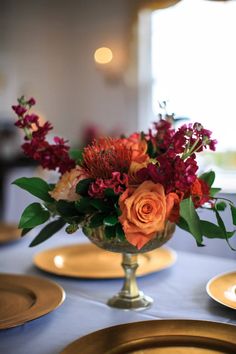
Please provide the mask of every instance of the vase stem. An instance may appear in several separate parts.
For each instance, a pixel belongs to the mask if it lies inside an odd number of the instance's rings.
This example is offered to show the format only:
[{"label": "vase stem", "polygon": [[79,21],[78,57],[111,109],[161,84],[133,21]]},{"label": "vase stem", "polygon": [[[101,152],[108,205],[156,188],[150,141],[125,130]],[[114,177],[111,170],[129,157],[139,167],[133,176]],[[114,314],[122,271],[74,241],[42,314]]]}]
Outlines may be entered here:
[{"label": "vase stem", "polygon": [[137,256],[137,254],[123,253],[122,258],[122,266],[124,270],[125,274],[124,282],[123,286],[121,290],[121,293],[123,293],[123,296],[131,299],[139,296],[139,291],[136,279],[136,274],[135,274],[138,267]]},{"label": "vase stem", "polygon": [[110,306],[123,309],[128,309],[141,310],[150,307],[153,301],[150,297],[145,296],[141,291],[139,291],[136,279],[136,271],[138,267],[138,263],[137,261],[138,255],[129,253],[123,253],[122,258],[122,266],[124,270],[125,276],[123,286],[120,292],[109,300],[108,303]]}]

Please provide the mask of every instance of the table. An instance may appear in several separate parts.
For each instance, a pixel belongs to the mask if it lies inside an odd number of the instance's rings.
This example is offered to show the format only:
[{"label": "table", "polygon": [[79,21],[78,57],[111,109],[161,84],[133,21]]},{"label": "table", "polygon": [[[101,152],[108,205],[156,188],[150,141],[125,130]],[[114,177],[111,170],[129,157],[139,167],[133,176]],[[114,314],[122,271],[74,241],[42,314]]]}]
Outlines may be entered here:
[{"label": "table", "polygon": [[58,353],[66,346],[77,338],[97,330],[117,324],[163,318],[187,318],[217,321],[227,323],[236,324],[236,311],[225,307],[211,300],[205,291],[205,287],[208,280],[219,273],[235,270],[236,265],[234,260],[183,252],[178,252],[177,262],[170,268],[138,279],[139,287],[148,295],[154,298],[154,305],[149,309],[141,312],[127,311],[110,308],[106,304],[106,300],[120,290],[122,283],[122,279],[104,280],[92,280],[74,279],[54,276],[40,271],[32,263],[32,258],[34,254],[45,249],[88,241],[81,233],[70,235],[59,233],[44,243],[34,248],[28,248],[33,236],[26,236],[19,241],[9,244],[0,246],[0,272],[9,273],[21,273],[42,276],[55,281],[61,285],[66,291],[66,298],[62,306],[49,314],[18,327],[0,331],[0,354],[26,354],[30,353],[39,354],[53,354]]}]

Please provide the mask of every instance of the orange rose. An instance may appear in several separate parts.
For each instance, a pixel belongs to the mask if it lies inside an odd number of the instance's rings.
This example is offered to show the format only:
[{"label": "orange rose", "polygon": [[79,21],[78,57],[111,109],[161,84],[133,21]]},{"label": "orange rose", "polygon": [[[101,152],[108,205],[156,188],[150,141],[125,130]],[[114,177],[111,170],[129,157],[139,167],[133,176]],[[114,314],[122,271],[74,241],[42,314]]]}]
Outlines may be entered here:
[{"label": "orange rose", "polygon": [[179,220],[179,211],[180,199],[178,195],[177,194],[172,192],[173,193],[169,193],[166,197],[166,219],[174,223]]},{"label": "orange rose", "polygon": [[141,139],[141,137],[139,133],[134,133],[127,138],[123,139],[123,142],[125,142],[125,146],[128,148],[130,148],[132,152],[132,161],[138,162],[141,163],[145,162],[149,157],[148,156],[146,153],[147,151],[147,143],[145,140]]},{"label": "orange rose", "polygon": [[156,184],[151,181],[144,181],[137,189],[129,188],[120,196],[119,203],[122,214],[119,218],[120,221],[127,239],[130,243],[140,249],[149,241],[154,238],[157,232],[163,230],[165,225],[166,207],[166,200],[163,186],[158,183]]},{"label": "orange rose", "polygon": [[150,163],[150,161],[148,159],[146,162],[140,163],[132,161],[130,166],[128,175],[129,177],[129,182],[131,185],[140,184],[140,180],[136,175],[137,172],[141,169],[147,167],[148,163]]},{"label": "orange rose", "polygon": [[58,182],[55,187],[54,190],[49,193],[56,201],[60,200],[75,201],[79,199],[80,197],[76,192],[76,186],[78,182],[82,179],[86,178],[85,172],[82,168],[78,166],[70,171],[63,174]]}]

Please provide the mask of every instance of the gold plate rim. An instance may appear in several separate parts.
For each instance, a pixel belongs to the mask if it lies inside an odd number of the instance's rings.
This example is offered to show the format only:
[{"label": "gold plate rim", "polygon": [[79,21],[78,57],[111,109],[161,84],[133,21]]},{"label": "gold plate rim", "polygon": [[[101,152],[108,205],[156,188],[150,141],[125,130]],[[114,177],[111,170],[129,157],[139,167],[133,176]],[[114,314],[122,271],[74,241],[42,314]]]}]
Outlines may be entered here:
[{"label": "gold plate rim", "polygon": [[0,291],[5,289],[5,290],[10,288],[11,284],[14,284],[12,289],[21,288],[25,289],[25,293],[33,293],[36,297],[35,303],[31,307],[16,315],[5,319],[0,321],[0,330],[6,329],[18,326],[35,319],[43,316],[51,312],[60,306],[64,302],[66,295],[64,289],[60,285],[53,281],[37,276],[20,274],[0,273]]},{"label": "gold plate rim", "polygon": [[[172,339],[181,341],[185,338],[186,340],[194,338],[198,343],[206,345],[215,341],[229,346],[236,350],[236,326],[228,324],[217,322],[199,320],[183,319],[162,319],[158,320],[151,320],[117,325],[93,332],[74,341],[64,348],[61,354],[75,354],[80,352],[88,354],[105,354],[126,353],[125,349],[134,343],[136,346],[135,350],[144,350],[143,344],[150,342],[151,339],[155,339],[156,342],[165,340],[169,343]],[[95,342],[97,346],[93,346]],[[139,344],[141,348],[137,348]]]},{"label": "gold plate rim", "polygon": [[[112,274],[112,263],[109,264],[109,274],[104,273],[101,275],[95,268],[93,272],[86,270],[86,274],[79,270],[75,272],[67,269],[56,267],[53,261],[54,257],[64,252],[68,252],[77,248],[81,253],[85,250],[89,252],[96,252],[103,253],[109,256],[109,254],[115,254],[114,252],[107,251],[98,247],[91,243],[80,243],[82,244],[66,245],[55,248],[51,248],[37,253],[33,258],[33,262],[36,267],[45,272],[59,276],[75,278],[88,279],[119,279],[125,277],[121,265],[119,268],[119,275],[114,272]],[[141,254],[141,256],[151,259],[149,267],[139,266],[136,273],[137,277],[143,276],[169,268],[176,262],[177,258],[177,254],[172,248],[166,247],[161,247],[146,253]],[[165,264],[161,264],[155,261],[155,256],[164,251],[168,255],[169,259]],[[51,263],[49,266],[47,263],[48,259]],[[115,253],[118,255],[120,256],[120,253]]]},{"label": "gold plate rim", "polygon": [[[225,301],[221,298],[219,298],[213,294],[212,289],[211,291],[211,286],[214,285],[215,282],[217,282],[223,278],[232,274],[235,274],[236,277],[236,271],[227,271],[229,272],[224,272],[217,275],[211,278],[208,282],[206,286],[206,289],[207,293],[209,296],[211,298],[222,305],[223,305],[234,310],[236,310],[236,303],[235,301],[235,305],[231,305],[226,301]],[[235,285],[236,287],[236,283],[234,284],[232,284],[232,286]]]},{"label": "gold plate rim", "polygon": [[0,222],[0,245],[1,245],[9,243],[20,240],[21,238],[21,229],[18,228],[16,224],[10,223],[6,223]]}]

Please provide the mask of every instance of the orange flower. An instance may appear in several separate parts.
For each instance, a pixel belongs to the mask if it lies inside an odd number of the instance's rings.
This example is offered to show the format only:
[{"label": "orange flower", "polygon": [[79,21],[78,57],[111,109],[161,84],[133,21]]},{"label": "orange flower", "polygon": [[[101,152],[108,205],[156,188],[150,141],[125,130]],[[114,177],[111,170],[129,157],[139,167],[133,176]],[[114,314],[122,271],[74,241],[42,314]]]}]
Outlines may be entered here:
[{"label": "orange flower", "polygon": [[148,167],[147,166],[149,162],[150,164],[150,162],[148,159],[147,161],[140,163],[133,161],[131,163],[128,175],[129,179],[129,184],[132,185],[140,184],[140,180],[136,175],[136,174],[140,169]]},{"label": "orange flower", "polygon": [[128,241],[133,245],[140,249],[149,241],[154,238],[157,232],[163,230],[165,225],[166,207],[166,200],[163,186],[158,183],[156,184],[151,181],[144,181],[137,189],[129,188],[120,196],[119,203],[122,214],[119,219],[123,227],[124,232]]},{"label": "orange flower", "polygon": [[210,188],[208,184],[205,181],[198,178],[197,178],[193,184],[191,188],[191,192],[192,198],[195,208],[197,208],[205,203],[209,201],[210,197]]},{"label": "orange flower", "polygon": [[171,192],[166,197],[166,219],[174,223],[178,221],[179,219],[179,210],[180,200],[179,196],[175,193]]},{"label": "orange flower", "polygon": [[134,133],[127,138],[123,139],[123,141],[128,149],[131,149],[132,153],[132,161],[139,162],[137,163],[142,163],[146,161],[149,157],[146,153],[147,153],[147,142],[143,139],[141,139],[141,137],[139,133]]},{"label": "orange flower", "polygon": [[80,197],[76,192],[76,186],[79,181],[87,177],[84,171],[81,167],[80,167],[79,166],[74,169],[70,170],[70,171],[63,174],[58,182],[55,187],[53,191],[49,192],[49,193],[56,201],[60,200],[75,201],[79,199]]},{"label": "orange flower", "polygon": [[132,151],[124,145],[123,139],[105,138],[100,138],[96,140],[90,145],[84,148],[83,157],[83,167],[89,177],[94,178],[98,178],[107,179],[112,178],[112,172],[128,173],[129,168],[132,160]]}]

